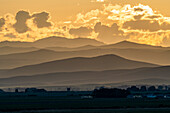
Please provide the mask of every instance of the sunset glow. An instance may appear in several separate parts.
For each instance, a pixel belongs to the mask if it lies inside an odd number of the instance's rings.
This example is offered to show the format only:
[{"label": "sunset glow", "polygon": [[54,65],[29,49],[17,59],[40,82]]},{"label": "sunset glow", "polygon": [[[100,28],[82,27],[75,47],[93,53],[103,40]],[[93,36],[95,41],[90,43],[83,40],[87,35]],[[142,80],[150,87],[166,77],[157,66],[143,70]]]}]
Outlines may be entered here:
[{"label": "sunset glow", "polygon": [[[103,4],[99,7],[86,12],[80,12],[77,14],[71,16],[73,17],[65,21],[52,21],[54,17],[51,16],[51,12],[44,11],[36,12],[31,13],[29,10],[19,10],[15,15],[9,13],[1,16],[0,23],[0,37],[1,35],[0,41],[6,41],[4,40],[15,41],[34,41],[43,38],[51,36],[56,36],[70,38],[79,38],[77,37],[92,38],[101,41],[108,44],[115,43],[124,40],[128,40],[134,42],[145,44],[155,45],[160,46],[169,46],[169,44],[164,44],[164,40],[170,40],[170,17],[165,16],[158,11],[160,10],[153,10],[149,5],[145,5],[141,4],[135,5],[128,4],[124,5],[119,5],[106,2],[103,0],[92,1],[95,2],[102,2]],[[103,33],[106,33],[105,28],[106,26],[108,30],[114,29],[114,32],[109,32],[106,36],[102,36]],[[25,28],[20,28],[20,24],[24,24]],[[100,26],[96,26],[98,22],[102,24]],[[112,26],[114,24],[117,26]],[[95,30],[98,29],[98,31]]]}]

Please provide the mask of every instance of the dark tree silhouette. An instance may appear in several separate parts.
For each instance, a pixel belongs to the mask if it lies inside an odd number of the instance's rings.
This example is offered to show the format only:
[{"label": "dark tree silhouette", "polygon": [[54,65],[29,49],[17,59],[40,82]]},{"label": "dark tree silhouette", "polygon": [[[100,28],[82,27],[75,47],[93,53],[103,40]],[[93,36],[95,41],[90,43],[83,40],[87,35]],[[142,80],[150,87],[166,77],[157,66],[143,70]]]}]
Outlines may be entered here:
[{"label": "dark tree silhouette", "polygon": [[100,89],[95,89],[93,93],[93,96],[97,98],[125,98],[131,93],[129,91],[115,88],[110,89],[106,88],[102,88]]},{"label": "dark tree silhouette", "polygon": [[148,89],[148,91],[156,91],[156,90],[155,86],[150,86]]}]

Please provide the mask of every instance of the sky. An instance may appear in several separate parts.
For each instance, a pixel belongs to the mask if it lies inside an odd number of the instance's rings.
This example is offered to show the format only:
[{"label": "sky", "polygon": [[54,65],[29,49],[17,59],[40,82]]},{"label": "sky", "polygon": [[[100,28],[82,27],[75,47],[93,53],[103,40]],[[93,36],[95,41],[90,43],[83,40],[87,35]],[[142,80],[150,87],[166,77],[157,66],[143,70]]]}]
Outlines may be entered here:
[{"label": "sky", "polygon": [[70,38],[76,38],[80,37],[87,38],[92,38],[103,42],[109,44],[114,43],[125,40],[131,41],[139,43],[148,44],[158,46],[170,46],[170,6],[169,8],[170,0],[0,0],[0,41],[34,41],[43,38],[51,36],[58,36]]}]

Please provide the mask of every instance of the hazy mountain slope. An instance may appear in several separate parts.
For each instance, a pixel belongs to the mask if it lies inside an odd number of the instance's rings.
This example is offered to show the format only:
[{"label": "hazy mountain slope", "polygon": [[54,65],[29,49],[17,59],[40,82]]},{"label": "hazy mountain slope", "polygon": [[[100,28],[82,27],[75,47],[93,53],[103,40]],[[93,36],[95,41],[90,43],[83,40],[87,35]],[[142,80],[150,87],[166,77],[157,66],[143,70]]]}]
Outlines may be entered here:
[{"label": "hazy mountain slope", "polygon": [[6,69],[20,67],[26,65],[38,64],[40,63],[47,62],[55,60],[59,60],[68,58],[77,57],[93,57],[108,54],[114,54],[123,57],[127,59],[138,61],[146,62],[155,64],[164,65],[170,65],[170,52],[169,50],[149,49],[90,49],[92,50],[73,51],[65,51],[57,52],[49,50],[41,50],[30,52],[25,53],[21,53],[5,55],[0,55],[0,69]]},{"label": "hazy mountain slope", "polygon": [[117,49],[152,49],[156,50],[154,49],[158,50],[156,49],[163,50],[170,50],[170,48],[168,47],[154,46],[143,44],[135,43],[133,42],[124,41],[114,44],[105,45],[97,46],[88,45],[84,46],[71,48],[63,47],[50,47],[45,49],[47,49],[57,51],[78,51],[82,50],[97,49],[114,49],[112,48]]},{"label": "hazy mountain slope", "polygon": [[93,39],[84,38],[80,38],[70,39],[59,37],[48,37],[50,38],[45,38],[34,42],[34,46],[36,47],[40,47],[44,48],[45,47],[57,47],[55,46],[62,47],[78,47],[87,45],[100,46],[105,44],[103,43]]},{"label": "hazy mountain slope", "polygon": [[[110,54],[115,54],[122,57],[132,60],[140,61],[145,62],[162,65],[170,65],[170,50],[167,49],[169,48],[165,48],[150,46],[148,47],[151,48],[156,48],[154,49],[147,49],[145,48],[149,46],[148,45],[142,45],[130,42],[128,42],[124,41],[116,44],[111,45],[101,46],[96,48],[95,46],[83,46],[76,48],[71,48],[71,51],[70,50],[70,48],[60,47],[63,51],[59,51],[43,50],[39,50],[28,52],[21,53],[17,53],[6,55],[0,55],[0,69],[7,69],[19,67],[26,65],[38,64],[40,63],[63,59],[75,57],[93,57],[101,55]],[[136,45],[145,46],[141,48],[140,46],[139,50],[136,46],[133,45]],[[11,52],[18,52],[16,51],[12,51],[14,50],[10,49]],[[23,45],[27,45],[27,43],[22,43]],[[127,42],[130,45],[128,46],[127,47]],[[118,48],[117,47],[116,49],[117,45],[119,45]],[[4,50],[4,52],[6,52],[7,53],[8,52]],[[115,49],[114,46],[114,45],[116,45]],[[12,42],[10,43],[14,43],[16,42]],[[65,51],[65,50],[69,50],[69,51]],[[54,39],[54,38],[55,37],[51,38]],[[43,39],[46,40],[48,39]],[[131,47],[133,48],[128,48]],[[144,48],[146,49],[141,49]],[[1,47],[1,43],[0,45]]]},{"label": "hazy mountain slope", "polygon": [[62,37],[58,37],[52,36],[54,37],[49,37],[35,41],[36,42],[10,42],[8,41],[0,42],[0,47],[8,46],[11,47],[35,47],[39,48],[54,47],[76,47],[88,45],[100,46],[105,44],[103,43],[93,39],[83,38],[70,39]]},{"label": "hazy mountain slope", "polygon": [[127,49],[131,48],[136,49],[170,49],[169,47],[154,46],[145,44],[141,44],[133,42],[125,41],[121,41],[123,42],[119,42],[115,44],[105,45],[99,47],[104,48],[112,48]]},{"label": "hazy mountain slope", "polygon": [[104,49],[100,51],[102,51],[106,50],[105,52],[107,51],[109,53],[115,54],[125,58],[133,60],[146,62],[151,63],[162,65],[170,65],[170,50],[166,50],[152,49],[106,49],[108,50]]},{"label": "hazy mountain slope", "polygon": [[170,78],[166,79],[156,78],[150,78],[148,79],[143,79],[131,81],[123,82],[124,83],[119,83],[120,85],[124,85],[122,84],[127,85],[169,85],[170,82]]},{"label": "hazy mountain slope", "polygon": [[166,66],[168,67],[145,68],[135,69],[114,70],[108,71],[101,71],[95,72],[97,71],[73,72],[68,72],[54,73],[38,75],[30,76],[24,77],[26,76],[14,77],[10,78],[0,79],[1,87],[10,86],[16,87],[17,86],[52,86],[56,85],[60,86],[67,85],[72,85],[91,84],[103,84],[118,83],[122,83],[128,81],[135,81],[141,79],[152,79],[150,78],[159,79],[165,79],[169,80],[170,78],[170,74],[169,76],[170,71],[170,67]]},{"label": "hazy mountain slope", "polygon": [[13,68],[26,65],[35,64],[36,64],[49,61],[57,59],[55,58],[58,54],[56,52],[48,50],[43,50],[43,49],[41,50],[28,52],[24,53],[20,53],[5,55],[0,55],[0,69],[6,69]]},{"label": "hazy mountain slope", "polygon": [[[107,54],[116,54],[116,55],[124,57],[128,59],[140,61],[151,63],[153,63],[161,65],[170,65],[170,48],[166,47],[153,46],[141,44],[139,44],[131,42],[124,41],[116,44],[100,46],[96,47],[92,46],[87,46],[76,48],[63,48],[60,50],[67,51],[78,51],[82,50],[82,53],[79,53],[78,57],[79,56],[83,55],[82,54],[86,56],[102,55]],[[49,49],[57,51],[60,51],[59,48],[55,47],[57,48],[47,48]],[[78,52],[76,53],[78,54]]]},{"label": "hazy mountain slope", "polygon": [[46,49],[56,51],[76,51],[87,50],[99,48],[101,47],[99,46],[86,45],[84,46],[76,47],[72,48],[62,47],[49,47],[44,49]]},{"label": "hazy mountain slope", "polygon": [[27,75],[40,74],[48,73],[61,72],[65,72],[84,71],[97,71],[108,70],[125,69],[129,69],[145,67],[155,67],[159,65],[156,65],[147,63],[134,61],[126,59],[123,58],[115,55],[103,55],[105,56],[101,56],[90,58],[84,58],[79,57],[67,59],[54,61],[40,64],[27,66],[17,68],[9,70],[6,72],[0,75],[1,78],[4,74],[4,77],[13,76]]},{"label": "hazy mountain slope", "polygon": [[23,48],[19,47],[15,47],[3,46],[5,47],[0,47],[0,55],[11,54],[16,53],[20,53],[33,51],[38,50],[38,48],[32,47],[27,47]]},{"label": "hazy mountain slope", "polygon": [[27,42],[13,41],[2,41],[4,42],[0,42],[0,47],[7,47],[5,46],[12,47],[33,47],[31,42]]}]

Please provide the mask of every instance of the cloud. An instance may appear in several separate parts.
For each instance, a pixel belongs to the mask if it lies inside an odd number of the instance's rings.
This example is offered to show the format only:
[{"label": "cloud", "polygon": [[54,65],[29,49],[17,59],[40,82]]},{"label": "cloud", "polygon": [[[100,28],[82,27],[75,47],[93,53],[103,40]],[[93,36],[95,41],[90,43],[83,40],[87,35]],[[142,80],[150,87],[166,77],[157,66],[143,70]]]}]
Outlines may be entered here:
[{"label": "cloud", "polygon": [[123,27],[123,28],[131,30],[137,30],[148,31],[153,32],[161,30],[170,30],[170,24],[168,22],[164,22],[160,24],[159,21],[155,20],[144,20],[140,19],[142,18],[141,14],[140,16],[135,16],[135,19],[137,20],[132,20],[124,22]]},{"label": "cloud", "polygon": [[71,28],[69,31],[70,34],[75,36],[78,37],[86,37],[90,36],[90,35],[93,30],[91,28],[87,27],[81,27],[77,28]]},{"label": "cloud", "polygon": [[[43,12],[37,13],[32,13],[32,14],[27,11],[25,11],[21,10],[16,13],[16,15],[9,14],[5,14],[3,18],[5,19],[1,19],[0,24],[4,27],[0,28],[0,37],[4,37],[0,39],[0,41],[10,40],[8,41],[34,41],[43,38],[51,36],[64,36],[70,34],[67,32],[68,31],[63,29],[63,25],[62,27],[54,25],[50,20],[49,22],[49,13]],[[48,27],[49,26],[51,27]]]},{"label": "cloud", "polygon": [[163,17],[160,15],[151,15],[153,16],[148,16],[145,18],[156,19]]},{"label": "cloud", "polygon": [[133,19],[137,20],[141,20],[141,18],[145,15],[137,15],[133,17],[135,18]]},{"label": "cloud", "polygon": [[16,14],[15,18],[16,22],[13,26],[18,33],[24,33],[28,31],[29,30],[31,30],[31,26],[29,29],[28,24],[28,22],[27,24],[28,20],[34,19],[33,20],[33,24],[35,24],[38,28],[42,28],[52,26],[51,22],[48,22],[49,18],[49,13],[45,12],[38,13],[34,13],[32,16],[29,12],[25,11],[20,11]]},{"label": "cloud", "polygon": [[13,34],[11,33],[4,35],[4,37],[15,38],[17,37]]},{"label": "cloud", "polygon": [[155,21],[151,22],[150,20],[130,20],[132,21],[128,21],[123,24],[123,28],[131,30],[142,30],[147,31],[148,30],[152,32],[154,31],[158,31],[160,28],[159,23]]},{"label": "cloud", "polygon": [[91,0],[91,2],[98,2],[102,3],[106,1],[107,0]]},{"label": "cloud", "polygon": [[138,11],[142,12],[143,10],[144,9],[137,7],[139,8],[134,8],[134,11]]},{"label": "cloud", "polygon": [[113,43],[118,42],[126,39],[125,38],[123,35],[124,32],[121,30],[120,31],[120,27],[115,23],[111,25],[111,27],[104,25],[100,24],[102,23],[101,22],[97,23],[94,27],[94,30],[97,34],[98,32],[98,34],[97,38],[101,41],[105,42],[106,43]]},{"label": "cloud", "polygon": [[165,36],[162,41],[162,45],[165,46],[170,46],[170,35],[166,36]]},{"label": "cloud", "polygon": [[16,22],[13,26],[18,33],[24,33],[28,31],[29,29],[26,22],[28,22],[26,21],[32,17],[30,16],[29,12],[25,11],[19,11],[16,15],[15,20],[16,18]]},{"label": "cloud", "polygon": [[0,18],[0,28],[4,26],[5,24],[5,19],[4,18]]},{"label": "cloud", "polygon": [[33,21],[37,26],[39,28],[48,27],[52,26],[52,23],[48,21],[49,19],[49,13],[45,12],[40,12],[42,13],[36,13],[31,16],[35,19]]}]

